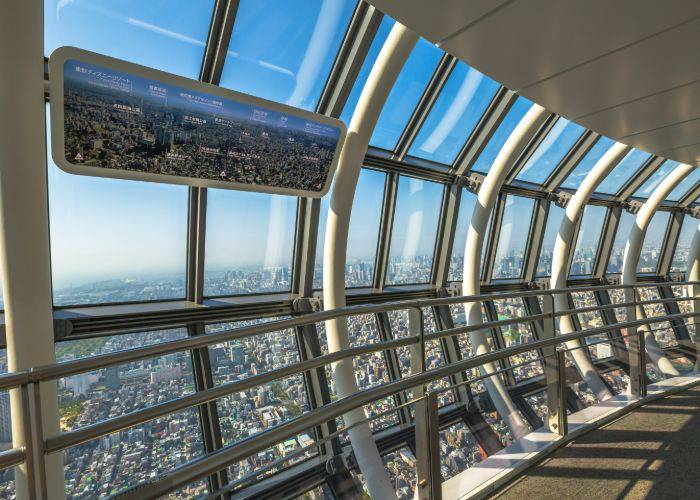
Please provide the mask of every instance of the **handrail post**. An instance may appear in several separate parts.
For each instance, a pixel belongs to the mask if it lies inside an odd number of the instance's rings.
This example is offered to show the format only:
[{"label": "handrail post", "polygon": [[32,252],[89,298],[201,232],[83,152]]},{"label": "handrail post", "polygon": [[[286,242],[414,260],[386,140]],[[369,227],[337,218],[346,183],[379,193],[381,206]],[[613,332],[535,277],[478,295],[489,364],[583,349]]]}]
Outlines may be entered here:
[{"label": "handrail post", "polygon": [[442,500],[442,480],[440,466],[438,404],[437,393],[431,392],[416,402],[415,411],[415,429],[417,480],[416,493],[415,497],[420,500]]},{"label": "handrail post", "polygon": [[548,413],[547,424],[550,431],[564,437],[568,431],[568,424],[566,402],[566,371],[565,350],[559,346],[550,354],[545,357],[545,375],[547,387],[547,403]]},{"label": "handrail post", "polygon": [[[629,326],[626,331],[628,337],[630,392],[634,398],[639,398],[644,397],[646,390],[646,385],[645,380],[646,374],[645,365],[646,363],[644,347],[644,333],[643,329],[638,329],[634,326]],[[638,303],[636,287],[630,286],[626,289],[631,291],[631,293],[625,293],[626,303],[631,301],[627,299],[631,297],[633,305],[627,307],[627,321],[634,321],[636,318],[636,314]]]}]

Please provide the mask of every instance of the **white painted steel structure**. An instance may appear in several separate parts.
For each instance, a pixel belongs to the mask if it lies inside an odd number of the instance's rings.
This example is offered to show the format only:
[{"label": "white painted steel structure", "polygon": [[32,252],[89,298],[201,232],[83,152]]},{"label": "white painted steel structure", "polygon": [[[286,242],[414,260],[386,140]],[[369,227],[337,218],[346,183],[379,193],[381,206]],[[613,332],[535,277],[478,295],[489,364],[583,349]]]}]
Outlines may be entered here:
[{"label": "white painted steel structure", "polygon": [[[333,187],[328,214],[324,248],[324,308],[331,309],[345,307],[345,271],[349,225],[354,195],[361,167],[373,132],[383,106],[400,71],[418,40],[417,35],[396,22],[373,67],[359,99],[358,104],[349,125],[345,144],[342,150]],[[349,433],[354,452],[366,481],[370,495],[375,498],[390,498],[395,495],[384,470],[383,464],[373,440],[368,423],[352,429]],[[352,360],[346,359],[333,364],[333,376],[339,397],[351,395],[358,391]],[[330,353],[349,348],[347,319],[338,319],[325,322]],[[343,416],[347,424],[353,424],[366,418],[365,413],[361,408]]]},{"label": "white painted steel structure", "polygon": [[[637,284],[637,267],[648,226],[661,203],[676,186],[696,168],[689,165],[680,164],[657,186],[648,199],[641,207],[638,212],[626,243],[623,263],[622,284],[627,285]],[[645,329],[645,340],[647,352],[651,360],[664,375],[671,376],[679,376],[678,371],[664,355],[651,330],[644,326],[640,328]],[[628,318],[633,319],[646,317],[643,307],[627,307]],[[627,302],[634,300],[634,292],[629,289],[624,292]]]},{"label": "white painted steel structure", "polygon": [[[576,230],[586,204],[597,187],[624,156],[629,152],[630,148],[622,143],[615,143],[598,161],[589,172],[566,206],[566,210],[557,234],[553,252],[551,284],[549,288],[558,289],[566,287],[567,280],[570,270],[570,264],[576,238]],[[588,385],[600,402],[612,396],[609,390],[602,381],[590,359],[582,349],[570,351],[577,368]],[[562,316],[559,320],[560,333],[565,334],[576,331],[571,316]],[[568,308],[568,295],[555,295],[555,306],[560,309]],[[566,345],[570,348],[581,347],[577,341]]]},{"label": "white painted steel structure", "polygon": [[[39,1],[15,2],[12,14],[0,16],[0,148],[0,252],[5,310],[5,327],[9,370],[16,371],[55,362],[49,241],[45,135],[45,106],[43,100],[43,7]],[[45,432],[59,432],[57,382],[42,386],[42,425]],[[63,497],[63,457],[58,453],[47,460],[46,488],[54,499]],[[24,446],[24,426],[32,423],[24,421],[21,411],[21,396],[18,390],[12,390],[11,397],[13,445]],[[28,498],[25,465],[17,467],[17,495],[21,498]]]},{"label": "white painted steel structure", "polygon": [[[502,148],[479,189],[477,202],[469,222],[464,254],[464,277],[462,294],[467,295],[480,295],[481,263],[481,256],[489,220],[501,188],[509,171],[520,152],[547,118],[549,112],[537,105],[533,105],[513,131]],[[495,376],[483,380],[500,416],[507,422],[514,436],[518,438],[527,433],[528,427],[523,420],[499,378]],[[474,331],[469,334],[473,352],[477,355],[486,353],[489,349],[487,342],[488,331]],[[478,325],[482,323],[482,309],[480,304],[466,303],[464,308],[468,326]],[[494,372],[496,368],[489,363],[480,369],[486,373]]]}]

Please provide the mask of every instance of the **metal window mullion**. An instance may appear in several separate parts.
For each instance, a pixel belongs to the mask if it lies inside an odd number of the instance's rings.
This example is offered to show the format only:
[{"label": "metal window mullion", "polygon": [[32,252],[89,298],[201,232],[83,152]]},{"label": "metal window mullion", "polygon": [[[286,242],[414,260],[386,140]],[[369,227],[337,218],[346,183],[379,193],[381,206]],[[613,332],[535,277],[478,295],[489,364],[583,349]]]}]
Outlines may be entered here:
[{"label": "metal window mullion", "polygon": [[673,256],[677,245],[684,217],[683,210],[674,210],[670,215],[662,244],[660,253],[657,264],[656,275],[662,277],[666,276],[669,274]]},{"label": "metal window mullion", "polygon": [[610,207],[607,212],[603,228],[601,232],[600,243],[597,253],[594,268],[593,277],[599,279],[603,279],[606,273],[608,264],[616,235],[617,230],[621,216],[622,208],[618,206],[616,207]]},{"label": "metal window mullion", "polygon": [[[629,354],[620,329],[612,329],[606,334],[611,340],[610,344],[612,353],[615,359],[619,361],[626,367],[625,370],[629,375]],[[605,309],[600,311],[603,323],[607,326],[613,326],[618,323],[615,311],[614,309]],[[593,292],[595,296],[598,306],[604,306],[611,305],[612,303],[610,296],[607,290]]]},{"label": "metal window mullion", "polygon": [[601,136],[590,130],[586,130],[577,141],[552,172],[543,184],[543,188],[548,191],[556,191],[560,186],[585,156],[597,142]]},{"label": "metal window mullion", "polygon": [[621,201],[624,201],[631,197],[661,165],[666,159],[654,156],[653,156],[648,159],[636,173],[631,176],[629,180],[625,183],[615,195],[615,198]]},{"label": "metal window mullion", "polygon": [[470,135],[458,154],[450,171],[456,175],[464,175],[469,171],[493,136],[505,117],[512,107],[518,97],[517,93],[504,87],[500,87],[472,133]]},{"label": "metal window mullion", "polygon": [[[681,346],[686,347],[691,340],[691,338],[685,322],[683,319],[673,319],[669,321],[673,328],[672,331],[674,336]],[[670,284],[662,284],[657,286],[660,299],[671,299],[676,297]],[[663,308],[667,315],[676,315],[681,314],[681,312],[677,302],[663,302]],[[694,352],[694,348],[688,350]]]},{"label": "metal window mullion", "polygon": [[[187,301],[199,304],[203,303],[205,238],[206,230],[206,215],[207,191],[203,188],[190,187],[189,197],[187,243],[186,294]],[[216,403],[214,401],[197,406],[205,453],[210,453],[223,447],[220,425]],[[208,347],[190,350],[195,388],[199,392],[214,387]],[[227,483],[227,471],[224,469],[208,477],[209,491],[215,491]],[[204,322],[200,321],[187,324],[188,336],[204,335],[205,331]]]},{"label": "metal window mullion", "polygon": [[688,207],[696,201],[700,195],[700,181],[695,184],[693,188],[689,191],[678,201],[678,205],[682,207]]},{"label": "metal window mullion", "polygon": [[373,279],[373,288],[377,291],[382,291],[386,280],[386,275],[389,255],[395,208],[396,202],[399,178],[398,174],[390,172],[386,176],[385,183],[379,228],[379,233],[375,258],[375,265]]},{"label": "metal window mullion", "polygon": [[513,182],[530,157],[545,138],[554,126],[558,118],[556,114],[551,114],[548,118],[544,120],[540,128],[525,147],[511,168],[506,178],[505,183],[510,184]]},{"label": "metal window mullion", "polygon": [[[505,348],[505,343],[502,331],[500,327],[493,327],[489,329],[491,332],[491,338],[493,339],[495,351]],[[483,302],[488,321],[498,321],[498,314],[494,300],[488,300]],[[505,380],[506,385],[510,387],[515,387],[516,383],[514,374],[512,370],[508,370],[502,374]],[[499,363],[502,369],[507,369],[511,367],[511,362],[509,356],[500,360]]]},{"label": "metal window mullion", "polygon": [[433,256],[433,260],[430,283],[433,288],[441,288],[445,286],[448,276],[452,253],[454,236],[455,236],[462,190],[462,187],[456,184],[444,186],[442,201]]},{"label": "metal window mullion", "polygon": [[[319,408],[331,402],[330,386],[324,366],[303,372],[304,384],[310,409]],[[306,361],[323,355],[320,345],[318,331],[315,324],[295,328],[295,333],[298,351],[301,361]],[[340,442],[337,437],[330,442],[330,450],[326,444],[320,444],[318,450],[321,455],[330,457],[342,453]],[[333,419],[313,429],[317,440],[321,439],[337,430],[336,423]]]},{"label": "metal window mullion", "polygon": [[359,1],[351,19],[318,102],[317,112],[334,117],[340,116],[380,25],[384,14],[374,7],[363,1]]},{"label": "metal window mullion", "polygon": [[521,273],[523,281],[527,282],[531,282],[535,279],[540,250],[542,246],[550,201],[546,199],[539,199],[535,201],[535,206],[533,211],[531,227],[529,232]]},{"label": "metal window mullion", "polygon": [[311,297],[313,289],[320,211],[321,200],[316,198],[298,197],[297,204],[294,246],[292,262],[291,285],[291,293],[293,298],[302,297]]},{"label": "metal window mullion", "polygon": [[394,149],[394,156],[401,162],[408,153],[420,129],[427,118],[439,95],[449,77],[457,63],[457,59],[453,56],[443,52],[443,55],[438,63],[432,76],[412,113],[407,122],[398,140]]},{"label": "metal window mullion", "polygon": [[[385,364],[390,380],[397,380],[402,378],[401,365],[396,348],[382,351]],[[375,319],[380,337],[381,341],[388,341],[397,338],[396,333],[392,331],[388,313],[384,312],[375,314]],[[397,411],[397,415],[401,424],[409,424],[411,420],[410,408],[404,407]],[[400,392],[393,395],[394,402],[397,407],[402,405],[409,400],[405,392]]]},{"label": "metal window mullion", "polygon": [[[187,241],[186,300],[198,304],[203,303],[204,287],[204,272],[207,196],[207,188],[189,187],[189,200]],[[199,80],[218,85],[223,68],[238,7],[238,0],[216,0],[199,75]],[[198,406],[199,420],[203,438],[205,453],[210,453],[223,447],[220,424],[216,401]],[[208,347],[190,350],[196,391],[206,390],[214,386]],[[208,477],[209,492],[215,491],[227,483],[227,471],[224,469]],[[186,325],[189,336],[201,335],[205,333],[204,321]]]},{"label": "metal window mullion", "polygon": [[568,253],[566,267],[566,277],[568,283],[569,276],[571,276],[571,269],[576,250],[576,246],[578,241],[580,229],[583,217],[583,210],[581,214],[576,223],[574,231],[573,239],[570,244],[571,251]]},{"label": "metal window mullion", "polygon": [[491,216],[491,224],[486,242],[486,250],[483,261],[481,280],[483,284],[487,284],[491,282],[500,235],[501,226],[506,199],[507,195],[500,193],[493,212]]}]

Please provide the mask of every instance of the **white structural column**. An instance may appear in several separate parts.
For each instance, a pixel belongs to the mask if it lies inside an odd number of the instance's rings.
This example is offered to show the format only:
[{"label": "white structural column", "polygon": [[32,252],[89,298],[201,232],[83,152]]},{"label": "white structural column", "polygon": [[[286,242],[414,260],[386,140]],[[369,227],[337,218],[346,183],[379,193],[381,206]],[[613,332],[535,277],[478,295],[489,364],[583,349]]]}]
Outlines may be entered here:
[{"label": "white structural column", "polygon": [[[694,224],[696,228],[692,241],[689,253],[687,267],[687,280],[693,282],[700,282],[700,226],[697,219],[693,219],[687,222]],[[700,374],[700,359],[698,356],[700,353],[700,333],[698,329],[700,328],[700,317],[692,317],[692,323],[693,327],[689,329],[695,348],[696,355],[695,372]],[[692,303],[692,310],[695,314],[700,313],[700,285],[692,284],[688,288],[688,296],[695,299]]]},{"label": "white structural column", "polygon": [[[695,167],[681,163],[660,183],[640,209],[638,213],[626,243],[623,262],[622,285],[636,285],[636,273],[643,243],[649,223],[661,203],[668,195]],[[644,326],[644,336],[647,353],[651,360],[665,376],[679,376],[678,372],[664,355],[662,350],[656,341],[653,332]],[[642,306],[627,308],[628,320],[646,317]],[[635,295],[633,289],[625,289],[625,302],[633,302]]]},{"label": "white structural column", "polygon": [[[418,39],[418,35],[396,22],[368,77],[349,125],[346,140],[342,150],[335,178],[327,219],[324,249],[323,286],[324,309],[332,309],[346,306],[345,283],[345,273],[348,233],[352,205],[359,173],[374,129],[382,109],[399,73]],[[376,499],[395,498],[395,493],[386,473],[368,425],[363,424],[349,431],[349,437],[359,466],[363,474],[371,497]],[[352,359],[345,359],[332,364],[333,377],[338,396],[342,398],[358,392]],[[326,321],[327,340],[330,352],[336,352],[349,347],[347,319]],[[353,424],[366,418],[364,410],[360,408],[343,416],[346,425]]]},{"label": "white structural column", "polygon": [[[3,279],[8,365],[10,372],[55,362],[49,240],[45,135],[43,18],[43,1],[27,0],[6,3],[0,18],[0,256],[3,272]],[[59,421],[56,383],[42,385],[42,409],[44,435],[56,435],[59,431]],[[57,453],[48,457],[46,466],[48,495],[52,498],[64,497],[62,454]],[[14,446],[24,446],[24,425],[31,425],[23,420],[20,408],[21,400],[18,391],[11,391],[12,434]],[[21,466],[16,469],[17,498],[28,498],[26,469]]]},{"label": "white structural column", "polygon": [[[510,135],[493,163],[478,192],[478,197],[470,222],[465,245],[464,266],[463,295],[480,295],[481,256],[489,219],[501,188],[510,169],[517,157],[549,114],[544,108],[535,104],[522,119]],[[528,426],[523,420],[499,376],[495,375],[484,379],[484,383],[499,414],[509,426],[515,438],[520,438],[528,432]],[[487,330],[470,332],[470,340],[474,356],[488,352]],[[482,305],[478,302],[464,304],[467,325],[482,325]],[[492,373],[497,369],[493,364],[486,364],[480,369],[483,374]]]},{"label": "white structural column", "polygon": [[[552,260],[552,275],[550,283],[551,289],[557,289],[566,288],[571,255],[574,250],[573,242],[577,239],[575,232],[578,222],[591,195],[602,181],[610,172],[621,158],[629,151],[629,147],[620,143],[615,143],[598,161],[590,171],[567,204],[565,213],[556,238]],[[601,379],[590,359],[583,350],[579,341],[567,342],[567,347],[571,349],[570,353],[582,378],[600,401],[613,396]],[[561,335],[571,333],[575,330],[571,315],[559,317],[559,329]],[[559,311],[569,309],[568,294],[559,294],[554,296],[555,309]]]}]

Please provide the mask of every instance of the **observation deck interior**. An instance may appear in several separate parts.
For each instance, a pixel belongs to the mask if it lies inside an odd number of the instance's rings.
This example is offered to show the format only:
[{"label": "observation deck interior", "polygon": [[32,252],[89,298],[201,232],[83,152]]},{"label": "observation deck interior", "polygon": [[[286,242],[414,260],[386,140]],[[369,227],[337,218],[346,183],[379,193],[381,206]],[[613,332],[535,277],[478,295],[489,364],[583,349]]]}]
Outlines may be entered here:
[{"label": "observation deck interior", "polygon": [[[700,307],[700,144],[697,138],[700,66],[700,1],[444,0],[438,3],[410,0],[6,0],[0,23],[0,498],[404,499],[509,498],[696,498],[700,404],[698,344]],[[70,174],[54,163],[52,107],[57,105],[50,54],[66,45],[153,69],[217,92],[233,91],[344,123],[348,130],[328,194],[315,197]],[[202,135],[171,132],[155,119],[159,139],[129,123],[109,128],[105,114],[75,113],[86,122],[82,152],[105,161],[104,144],[160,145],[177,156]],[[289,173],[284,150],[255,150],[264,135],[246,151],[279,180]],[[194,160],[183,165],[183,177],[197,177],[202,165]]]}]

